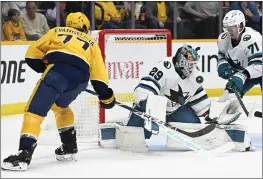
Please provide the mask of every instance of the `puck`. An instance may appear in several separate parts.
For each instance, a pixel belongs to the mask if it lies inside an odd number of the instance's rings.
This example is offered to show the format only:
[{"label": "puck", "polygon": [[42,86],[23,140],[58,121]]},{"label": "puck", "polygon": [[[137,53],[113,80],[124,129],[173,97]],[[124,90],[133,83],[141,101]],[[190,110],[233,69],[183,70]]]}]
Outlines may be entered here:
[{"label": "puck", "polygon": [[196,82],[199,84],[201,84],[204,80],[205,79],[201,76],[197,76],[199,77],[196,77]]}]

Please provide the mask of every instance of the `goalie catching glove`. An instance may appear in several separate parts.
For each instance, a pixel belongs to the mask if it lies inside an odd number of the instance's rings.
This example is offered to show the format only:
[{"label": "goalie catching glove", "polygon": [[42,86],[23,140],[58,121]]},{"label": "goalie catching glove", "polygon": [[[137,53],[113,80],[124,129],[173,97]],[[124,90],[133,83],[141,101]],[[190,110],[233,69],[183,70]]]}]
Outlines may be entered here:
[{"label": "goalie catching glove", "polygon": [[113,108],[116,102],[115,96],[113,90],[110,88],[108,88],[108,94],[105,96],[99,96],[100,103],[101,107],[105,109],[109,109]]},{"label": "goalie catching glove", "polygon": [[213,123],[223,125],[228,125],[234,122],[239,118],[242,113],[242,110],[240,105],[237,99],[232,99],[234,100],[230,100],[230,101],[224,108],[220,114],[218,118],[215,118],[211,119],[208,114],[205,118],[206,124]]}]

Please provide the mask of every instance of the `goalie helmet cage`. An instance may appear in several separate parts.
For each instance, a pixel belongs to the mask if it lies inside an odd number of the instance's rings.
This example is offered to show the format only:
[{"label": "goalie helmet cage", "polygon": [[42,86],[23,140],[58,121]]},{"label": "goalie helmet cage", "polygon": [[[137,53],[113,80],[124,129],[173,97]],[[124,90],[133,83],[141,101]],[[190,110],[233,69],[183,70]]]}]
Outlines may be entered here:
[{"label": "goalie helmet cage", "polygon": [[[141,29],[118,29],[116,30],[104,30],[93,32],[92,37],[98,42],[105,65],[106,66],[109,78],[109,85],[114,91],[117,100],[127,105],[131,106],[134,100],[133,91],[143,74],[148,73],[152,65],[172,55],[172,36],[170,30],[160,29],[151,29],[147,30]],[[117,106],[112,109],[106,111],[102,108],[100,108],[98,98],[86,92],[82,92],[78,97],[70,106],[74,113],[75,117],[75,127],[77,131],[77,138],[78,142],[83,143],[98,142],[98,127],[99,123],[118,121],[120,120],[116,118],[116,114],[120,119],[127,118],[127,120],[130,112]],[[49,131],[47,132],[41,132],[39,140],[40,144],[47,145],[58,144],[60,139],[56,127],[55,118],[52,112],[49,112],[47,118],[42,125],[42,131]],[[56,138],[56,142],[54,142],[54,138]]]}]

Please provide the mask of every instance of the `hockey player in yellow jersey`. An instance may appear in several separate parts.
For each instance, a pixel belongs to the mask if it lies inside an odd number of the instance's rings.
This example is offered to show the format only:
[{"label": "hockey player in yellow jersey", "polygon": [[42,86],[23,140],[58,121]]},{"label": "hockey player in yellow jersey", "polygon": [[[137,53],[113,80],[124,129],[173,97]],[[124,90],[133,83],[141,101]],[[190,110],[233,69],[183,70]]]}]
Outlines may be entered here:
[{"label": "hockey player in yellow jersey", "polygon": [[26,61],[29,66],[38,73],[43,73],[41,78],[38,82],[29,100],[25,110],[23,125],[21,131],[19,149],[19,153],[8,157],[3,161],[2,168],[8,170],[27,170],[27,167],[30,163],[40,132],[40,126],[45,117],[50,109],[52,109],[56,119],[56,123],[60,136],[62,145],[54,151],[58,160],[70,160],[74,158],[74,154],[77,153],[76,131],[74,128],[74,116],[73,111],[69,108],[69,104],[76,99],[81,92],[85,90],[90,79],[95,91],[99,94],[100,104],[103,108],[110,109],[115,105],[115,98],[112,89],[108,87],[108,78],[105,67],[98,44],[88,35],[90,27],[90,23],[88,19],[84,14],[78,12],[69,14],[66,20],[66,27],[57,27],[51,30],[34,44],[29,47],[26,53]]}]

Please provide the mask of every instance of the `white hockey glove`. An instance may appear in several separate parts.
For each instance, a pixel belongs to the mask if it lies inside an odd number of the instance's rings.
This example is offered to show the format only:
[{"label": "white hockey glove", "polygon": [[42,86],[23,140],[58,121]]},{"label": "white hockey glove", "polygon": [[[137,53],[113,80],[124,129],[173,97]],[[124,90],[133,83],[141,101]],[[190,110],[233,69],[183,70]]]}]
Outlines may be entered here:
[{"label": "white hockey glove", "polygon": [[230,101],[229,104],[226,105],[223,110],[220,114],[217,120],[217,123],[220,124],[227,125],[232,123],[238,119],[242,113],[242,109],[237,99],[234,99]]}]

